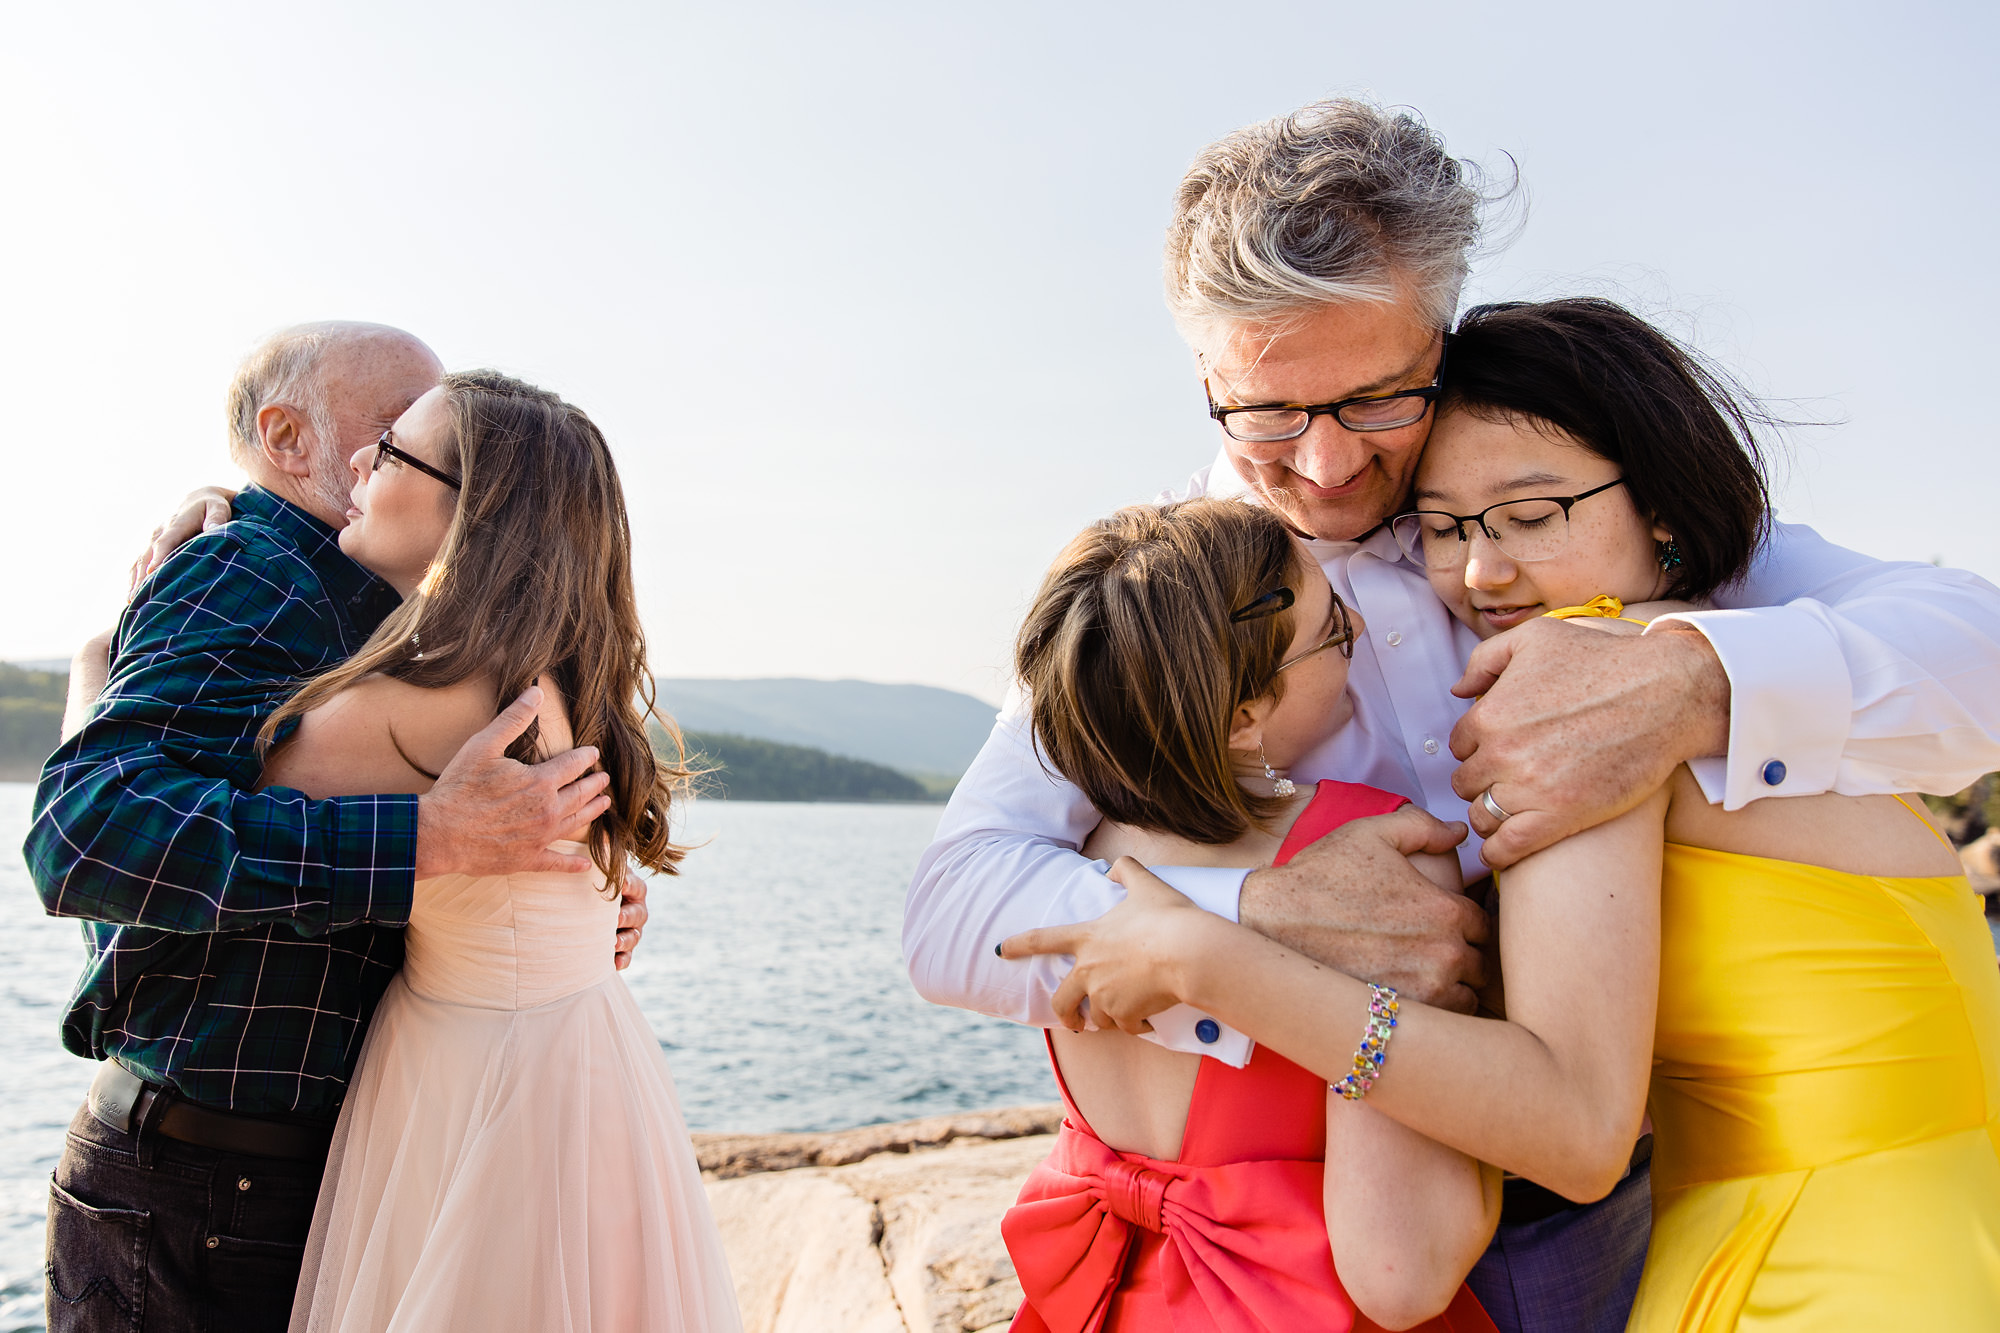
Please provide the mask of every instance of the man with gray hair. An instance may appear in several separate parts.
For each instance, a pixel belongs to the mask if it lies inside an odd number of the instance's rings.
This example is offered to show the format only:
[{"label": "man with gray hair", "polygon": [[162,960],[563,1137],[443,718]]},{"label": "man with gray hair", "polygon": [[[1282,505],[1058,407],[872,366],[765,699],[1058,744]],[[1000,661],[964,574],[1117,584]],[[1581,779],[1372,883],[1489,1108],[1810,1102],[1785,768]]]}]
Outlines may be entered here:
[{"label": "man with gray hair", "polygon": [[[1717,599],[1723,609],[1660,618],[1644,636],[1607,636],[1540,619],[1482,645],[1452,619],[1384,526],[1406,502],[1484,203],[1475,177],[1415,115],[1338,99],[1232,133],[1203,151],[1182,182],[1167,242],[1167,302],[1197,358],[1222,436],[1220,456],[1179,494],[1238,495],[1277,510],[1308,541],[1338,593],[1366,619],[1349,678],[1357,718],[1294,770],[1398,791],[1425,809],[1346,824],[1280,869],[1154,868],[1197,903],[1352,975],[1470,1011],[1489,925],[1477,907],[1418,876],[1405,854],[1452,847],[1459,835],[1434,816],[1468,821],[1476,835],[1458,849],[1466,882],[1627,810],[1687,762],[1711,798],[1733,809],[1767,795],[1955,790],[2000,765],[2000,592],[1964,572],[1882,563],[1833,547],[1805,528],[1776,523],[1749,576]],[[913,983],[928,998],[1048,1028],[1063,959],[999,960],[996,942],[1027,929],[1091,920],[1116,904],[1120,890],[1076,851],[1099,818],[1077,791],[1045,773],[1017,698],[958,787],[908,894],[903,944]],[[1500,1230],[1468,1281],[1501,1330],[1622,1330],[1647,1246],[1647,1143],[1605,1201],[1580,1207],[1525,1182],[1509,1181]],[[1163,1046],[1244,1064],[1250,1042],[1213,1019],[1171,1011],[1152,1019]]]},{"label": "man with gray hair", "polygon": [[396,593],[342,555],[336,539],[349,503],[350,461],[441,377],[437,357],[412,335],[376,324],[326,323],[283,330],[250,355],[229,392],[231,450],[253,483],[235,499],[235,516],[183,545],[140,582],[110,641],[107,685],[72,693],[92,702],[43,770],[25,853],[48,913],[82,920],[91,956],[62,1026],[67,1049],[101,1062],[85,1106],[76,1113],[51,1187],[47,1279],[50,1329],[285,1328],[332,1128],[371,1012],[399,964],[415,878],[588,866],[547,846],[608,804],[588,746],[529,768],[503,754],[534,717],[533,690],[463,748],[427,794],[311,800],[281,787],[260,791],[259,726],[297,684],[346,660],[397,603]]}]

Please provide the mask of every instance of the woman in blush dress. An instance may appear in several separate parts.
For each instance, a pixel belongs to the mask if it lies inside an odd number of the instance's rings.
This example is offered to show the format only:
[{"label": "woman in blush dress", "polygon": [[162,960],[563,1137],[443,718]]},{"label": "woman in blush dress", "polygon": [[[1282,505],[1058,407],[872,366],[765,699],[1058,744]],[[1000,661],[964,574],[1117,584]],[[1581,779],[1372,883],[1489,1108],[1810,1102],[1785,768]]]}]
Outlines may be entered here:
[{"label": "woman in blush dress", "polygon": [[739,1327],[732,1283],[662,1053],[603,945],[616,926],[616,885],[628,860],[669,873],[684,852],[669,840],[669,800],[685,774],[654,756],[637,700],[650,681],[632,588],[627,517],[617,474],[602,436],[583,413],[555,396],[496,373],[451,374],[351,462],[356,481],[341,548],[406,599],[352,660],[303,687],[268,724],[265,781],[319,796],[421,792],[467,740],[491,728],[499,705],[516,699],[511,755],[526,760],[575,745],[594,747],[609,782],[550,860],[589,868],[420,880],[408,920],[406,965],[374,1012],[333,1140],[293,1313],[294,1330],[655,1330],[700,1333]]}]

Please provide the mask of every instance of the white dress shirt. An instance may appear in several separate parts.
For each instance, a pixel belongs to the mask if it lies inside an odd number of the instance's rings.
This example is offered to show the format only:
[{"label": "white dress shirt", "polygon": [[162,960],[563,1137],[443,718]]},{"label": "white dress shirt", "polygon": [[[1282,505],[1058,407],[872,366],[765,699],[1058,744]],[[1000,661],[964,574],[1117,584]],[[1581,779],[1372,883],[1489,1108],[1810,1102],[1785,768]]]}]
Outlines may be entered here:
[{"label": "white dress shirt", "polygon": [[[1673,616],[1696,627],[1712,642],[1732,688],[1729,753],[1690,765],[1706,794],[1730,810],[1767,795],[1955,792],[2000,765],[2000,590],[1964,571],[1878,561],[1834,546],[1803,525],[1776,524],[1744,581],[1714,596],[1716,609]],[[1067,958],[1001,961],[993,946],[1020,930],[1092,920],[1119,902],[1124,891],[1077,851],[1100,820],[1096,810],[1034,752],[1023,700],[1015,696],[957,787],[907,894],[903,945],[913,984],[927,999],[1043,1027],[1056,1024],[1050,998],[1069,967]],[[1404,795],[1444,820],[1465,819],[1467,806],[1451,789],[1450,731],[1470,704],[1449,693],[1478,638],[1435,598],[1421,569],[1403,559],[1386,528],[1360,542],[1309,542],[1335,589],[1367,622],[1349,673],[1355,718],[1292,768],[1295,779],[1361,782]],[[1242,1065],[1252,1049],[1248,1038],[1181,1005],[1152,1021],[1161,1044]],[[1201,906],[1234,921],[1245,870],[1156,866],[1161,875]],[[1204,495],[1253,497],[1225,456],[1167,499]],[[1485,873],[1474,834],[1459,851],[1468,881]]]}]

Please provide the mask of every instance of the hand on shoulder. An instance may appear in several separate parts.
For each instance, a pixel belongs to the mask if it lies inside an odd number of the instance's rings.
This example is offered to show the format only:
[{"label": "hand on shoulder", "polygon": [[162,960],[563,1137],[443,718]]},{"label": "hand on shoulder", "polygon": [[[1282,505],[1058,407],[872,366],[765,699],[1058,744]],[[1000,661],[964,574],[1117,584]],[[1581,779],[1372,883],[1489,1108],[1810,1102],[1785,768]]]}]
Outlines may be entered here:
[{"label": "hand on shoulder", "polygon": [[294,736],[270,755],[261,785],[294,787],[315,798],[357,794],[423,794],[466,741],[494,719],[493,682],[480,676],[440,689],[426,689],[379,674],[365,677],[304,715]]}]

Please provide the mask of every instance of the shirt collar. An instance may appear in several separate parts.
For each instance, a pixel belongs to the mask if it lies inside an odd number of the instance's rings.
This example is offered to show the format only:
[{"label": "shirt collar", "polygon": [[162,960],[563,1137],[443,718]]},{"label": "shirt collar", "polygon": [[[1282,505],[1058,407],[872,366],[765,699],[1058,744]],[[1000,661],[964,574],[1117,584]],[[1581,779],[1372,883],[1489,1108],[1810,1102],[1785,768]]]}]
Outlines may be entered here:
[{"label": "shirt collar", "polygon": [[338,532],[304,510],[253,484],[238,494],[233,506],[236,517],[250,519],[278,532],[292,543],[318,576],[327,594],[365,634],[372,631],[402,600],[394,590],[348,557],[338,546]]}]

